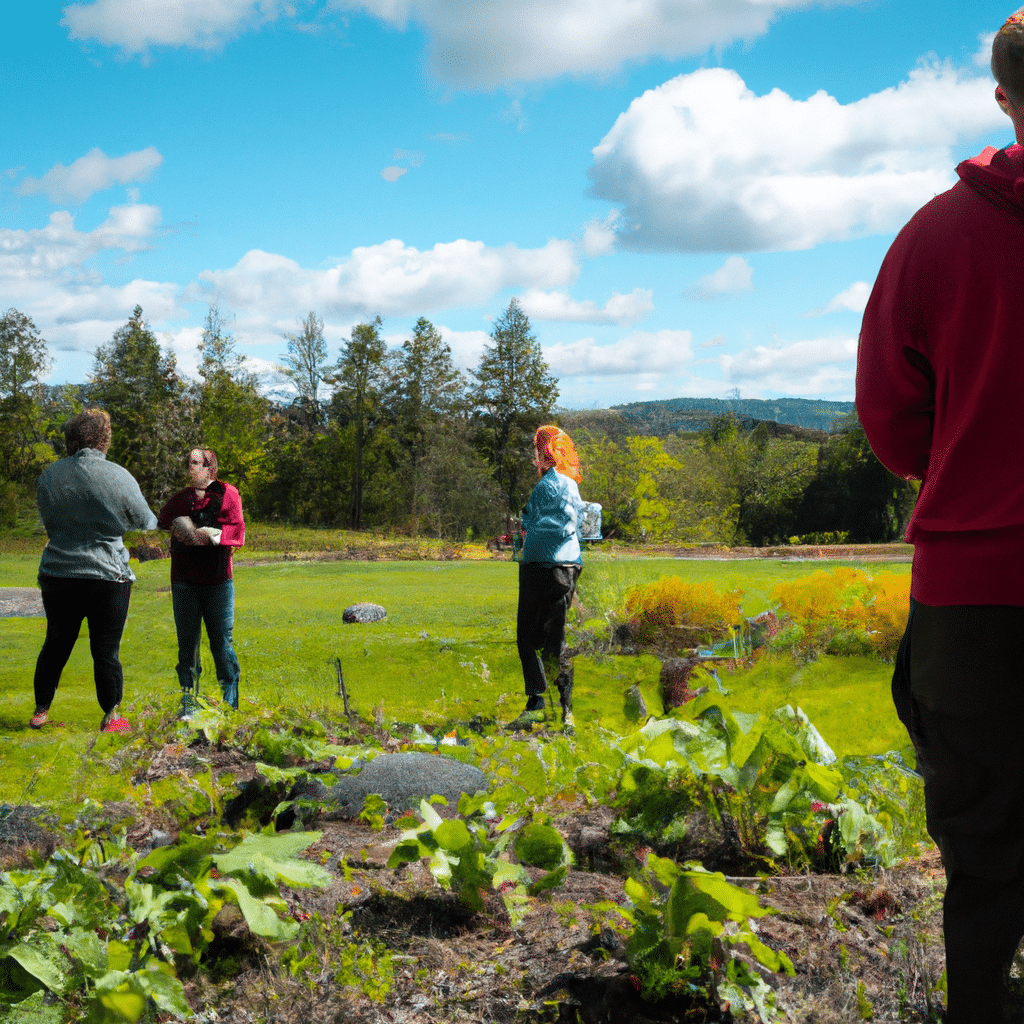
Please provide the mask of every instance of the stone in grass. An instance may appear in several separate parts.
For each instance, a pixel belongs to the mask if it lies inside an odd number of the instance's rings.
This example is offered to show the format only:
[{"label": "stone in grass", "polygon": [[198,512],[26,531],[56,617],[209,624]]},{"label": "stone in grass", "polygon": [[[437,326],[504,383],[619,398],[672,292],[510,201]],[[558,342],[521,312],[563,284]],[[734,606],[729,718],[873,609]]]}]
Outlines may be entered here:
[{"label": "stone in grass", "polygon": [[385,607],[369,602],[360,602],[346,608],[343,613],[343,623],[366,623],[380,621],[386,619],[387,613]]},{"label": "stone in grass", "polygon": [[357,774],[345,775],[333,786],[327,787],[313,779],[305,779],[295,785],[288,799],[311,799],[323,805],[326,818],[355,819],[362,810],[366,797],[371,794],[379,794],[393,811],[418,809],[421,801],[437,794],[444,796],[453,812],[462,793],[473,794],[488,787],[487,778],[480,769],[453,759],[424,753],[412,752],[378,756],[365,764]]}]

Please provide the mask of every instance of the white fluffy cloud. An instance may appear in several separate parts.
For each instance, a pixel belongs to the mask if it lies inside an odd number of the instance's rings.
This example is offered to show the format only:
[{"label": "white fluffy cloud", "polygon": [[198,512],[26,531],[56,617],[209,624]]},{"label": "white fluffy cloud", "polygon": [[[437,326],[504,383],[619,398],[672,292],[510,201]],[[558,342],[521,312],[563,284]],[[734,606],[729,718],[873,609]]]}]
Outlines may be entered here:
[{"label": "white fluffy cloud", "polygon": [[529,289],[520,296],[520,304],[529,317],[536,320],[625,325],[638,322],[653,310],[653,291],[636,287],[631,293],[623,295],[615,291],[602,308],[592,300],[581,302],[575,301],[564,291],[547,292],[537,289]]},{"label": "white fluffy cloud", "polygon": [[741,291],[748,291],[752,289],[752,269],[747,260],[740,256],[730,256],[720,268],[712,273],[702,277],[690,291],[693,296],[704,298],[711,298]]},{"label": "white fluffy cloud", "polygon": [[581,242],[581,246],[586,255],[591,258],[612,253],[615,248],[616,237],[615,232],[615,225],[621,215],[619,210],[612,210],[604,218],[591,220],[585,225]]},{"label": "white fluffy cloud", "polygon": [[953,183],[950,146],[958,140],[1004,124],[1005,118],[993,101],[990,79],[964,76],[948,66],[919,67],[901,84],[844,106],[821,90],[806,100],[795,100],[779,89],[758,97],[732,69],[711,68],[680,76],[636,98],[593,151],[592,190],[599,198],[622,204],[624,215],[617,226],[619,247],[639,250],[736,252],[809,248],[823,241],[846,239],[895,230],[923,203]]},{"label": "white fluffy cloud", "polygon": [[140,205],[112,206],[105,221],[89,232],[78,231],[74,217],[67,211],[54,212],[45,227],[27,230],[0,229],[0,292],[7,302],[30,313],[50,343],[59,350],[92,350],[97,344],[108,341],[113,330],[125,322],[134,305],[141,304],[149,317],[157,321],[182,314],[177,304],[177,285],[137,279],[121,285],[108,285],[88,263],[93,257],[107,249],[131,253],[150,248],[154,237],[161,231],[161,212],[157,206]]},{"label": "white fluffy cloud", "polygon": [[[436,78],[463,87],[489,88],[514,82],[550,79],[564,74],[609,74],[629,62],[641,62],[651,57],[674,58],[720,48],[737,39],[752,39],[763,34],[780,11],[814,6],[815,0],[524,0],[380,0],[325,0],[323,8],[344,12],[362,12],[402,29],[414,20],[428,36],[428,63]],[[144,54],[153,46],[186,46],[203,49],[217,48],[226,40],[280,18],[294,19],[311,8],[280,0],[95,0],[66,6],[62,23],[74,39],[94,39],[132,54]]]},{"label": "white fluffy cloud", "polygon": [[568,343],[559,343],[543,348],[543,354],[552,370],[560,376],[605,376],[625,374],[671,372],[678,373],[693,357],[691,332],[686,330],[661,330],[653,333],[636,332],[611,344],[599,346],[591,337]]},{"label": "white fluffy cloud", "polygon": [[549,79],[564,74],[608,74],[628,62],[640,62],[652,56],[674,58],[723,46],[736,39],[752,39],[764,33],[778,11],[813,6],[813,0],[645,0],[462,0],[455,6],[448,0],[332,0],[332,7],[366,11],[401,28],[412,19],[426,28],[429,37],[428,62],[436,77],[457,85],[488,88],[516,81]]},{"label": "white fluffy cloud", "polygon": [[849,400],[853,396],[857,340],[852,337],[835,337],[785,343],[772,346],[751,346],[737,355],[721,355],[719,359],[724,378],[734,385],[783,394],[826,397],[838,400]]},{"label": "white fluffy cloud", "polygon": [[199,276],[225,307],[292,315],[296,309],[360,315],[408,315],[452,307],[485,303],[503,289],[559,288],[574,284],[579,272],[571,242],[554,239],[541,249],[521,249],[515,246],[489,247],[483,243],[460,240],[435,245],[432,250],[420,251],[395,239],[373,246],[356,248],[349,258],[326,270],[308,270],[289,258],[257,250],[249,251],[232,269],[203,271]]},{"label": "white fluffy cloud", "polygon": [[153,45],[184,46],[202,49],[217,49],[226,39],[284,16],[294,16],[295,8],[286,0],[154,0],[96,0],[92,3],[76,3],[65,7],[61,25],[67,28],[71,39],[94,39],[105,45],[115,46],[130,54],[143,54]]},{"label": "white fluffy cloud", "polygon": [[825,306],[818,310],[811,311],[807,316],[818,316],[834,312],[849,311],[860,313],[864,311],[871,291],[871,284],[859,280],[833,297]]},{"label": "white fluffy cloud", "polygon": [[94,194],[117,184],[145,181],[163,161],[163,157],[154,146],[142,150],[128,153],[120,157],[108,157],[100,148],[94,148],[67,167],[59,162],[40,178],[25,177],[18,190],[21,195],[45,194],[54,203],[83,203]]}]

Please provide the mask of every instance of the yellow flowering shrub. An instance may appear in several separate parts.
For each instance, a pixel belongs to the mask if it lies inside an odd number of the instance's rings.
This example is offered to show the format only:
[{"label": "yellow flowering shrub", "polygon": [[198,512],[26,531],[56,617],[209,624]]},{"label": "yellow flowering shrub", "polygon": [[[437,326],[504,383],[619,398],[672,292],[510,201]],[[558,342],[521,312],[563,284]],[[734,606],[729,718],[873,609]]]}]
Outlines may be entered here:
[{"label": "yellow flowering shrub", "polygon": [[625,596],[625,610],[630,620],[636,622],[639,638],[643,641],[651,640],[664,631],[680,627],[698,631],[705,631],[710,635],[719,635],[743,619],[740,603],[743,591],[735,590],[719,595],[709,583],[687,583],[677,576],[666,576],[649,583],[637,585],[628,589]]}]

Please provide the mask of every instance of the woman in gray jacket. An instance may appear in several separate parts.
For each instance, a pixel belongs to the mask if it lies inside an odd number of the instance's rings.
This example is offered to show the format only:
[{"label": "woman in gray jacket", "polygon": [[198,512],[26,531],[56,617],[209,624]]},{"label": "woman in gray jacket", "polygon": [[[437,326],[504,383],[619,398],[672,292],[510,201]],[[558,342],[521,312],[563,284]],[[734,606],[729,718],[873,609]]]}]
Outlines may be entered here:
[{"label": "woman in gray jacket", "polygon": [[49,539],[41,557],[39,580],[47,623],[46,637],[37,661],[34,679],[36,709],[29,725],[38,729],[45,725],[62,673],[78,637],[83,619],[87,620],[97,698],[103,712],[100,731],[128,732],[131,725],[116,713],[123,696],[123,671],[118,655],[128,610],[133,576],[123,538],[126,531],[156,529],[157,521],[130,472],[105,459],[111,440],[110,416],[102,409],[87,409],[64,424],[67,456],[44,469],[37,486],[37,504]]}]

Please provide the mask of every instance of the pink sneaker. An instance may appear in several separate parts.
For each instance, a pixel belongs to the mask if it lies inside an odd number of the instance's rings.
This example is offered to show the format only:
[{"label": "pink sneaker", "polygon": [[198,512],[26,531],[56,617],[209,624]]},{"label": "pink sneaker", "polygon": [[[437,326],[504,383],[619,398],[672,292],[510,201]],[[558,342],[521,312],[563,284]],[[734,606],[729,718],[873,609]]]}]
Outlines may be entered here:
[{"label": "pink sneaker", "polygon": [[30,720],[30,727],[34,729],[41,729],[48,719],[48,709],[37,709],[36,711]]},{"label": "pink sneaker", "polygon": [[127,733],[131,731],[130,723],[124,718],[113,718],[109,720],[105,717],[100,728],[100,732],[121,733]]}]

